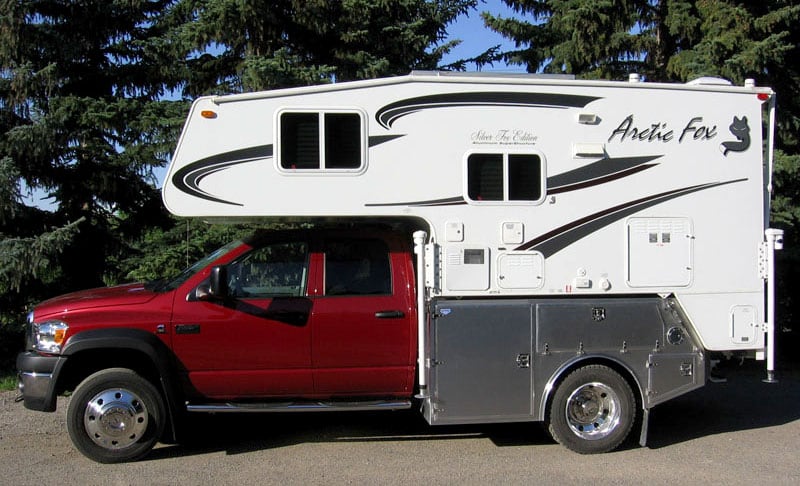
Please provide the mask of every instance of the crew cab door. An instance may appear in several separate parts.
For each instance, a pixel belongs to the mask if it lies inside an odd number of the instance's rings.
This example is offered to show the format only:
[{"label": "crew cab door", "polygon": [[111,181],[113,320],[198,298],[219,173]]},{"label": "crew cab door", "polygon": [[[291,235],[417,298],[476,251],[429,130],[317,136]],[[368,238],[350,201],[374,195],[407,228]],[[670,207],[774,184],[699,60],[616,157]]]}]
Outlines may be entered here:
[{"label": "crew cab door", "polygon": [[322,269],[316,273],[314,305],[312,315],[312,354],[314,370],[315,389],[318,395],[379,396],[406,396],[413,391],[416,342],[413,284],[414,280],[409,267],[409,252],[392,239],[365,236],[361,237],[328,237],[321,242],[320,251],[315,254],[315,266]]},{"label": "crew cab door", "polygon": [[173,348],[180,363],[187,373],[189,384],[195,393],[212,398],[227,398],[295,396],[313,393],[310,317],[312,303],[306,291],[310,273],[309,242],[300,236],[259,242],[226,265],[228,296],[223,299],[199,300],[196,296],[196,288],[209,284],[207,280],[191,288],[187,295],[177,295],[173,315]]}]

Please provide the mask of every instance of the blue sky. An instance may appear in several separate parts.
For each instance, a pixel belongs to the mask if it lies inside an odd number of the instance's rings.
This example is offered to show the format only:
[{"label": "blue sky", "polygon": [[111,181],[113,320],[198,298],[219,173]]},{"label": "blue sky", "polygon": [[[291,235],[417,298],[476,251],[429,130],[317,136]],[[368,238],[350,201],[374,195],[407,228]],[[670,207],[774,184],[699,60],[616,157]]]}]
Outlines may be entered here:
[{"label": "blue sky", "polygon": [[[457,60],[475,56],[483,52],[490,47],[499,44],[502,51],[516,48],[513,43],[499,34],[484,26],[480,13],[486,11],[496,16],[505,17],[521,17],[501,0],[483,0],[478,3],[477,11],[473,11],[467,16],[462,16],[448,28],[449,39],[459,39],[463,42],[443,59],[443,64]],[[520,72],[526,71],[520,66],[508,66],[496,63],[492,66],[484,66],[481,71]],[[468,70],[474,70],[474,66],[470,66]]]}]

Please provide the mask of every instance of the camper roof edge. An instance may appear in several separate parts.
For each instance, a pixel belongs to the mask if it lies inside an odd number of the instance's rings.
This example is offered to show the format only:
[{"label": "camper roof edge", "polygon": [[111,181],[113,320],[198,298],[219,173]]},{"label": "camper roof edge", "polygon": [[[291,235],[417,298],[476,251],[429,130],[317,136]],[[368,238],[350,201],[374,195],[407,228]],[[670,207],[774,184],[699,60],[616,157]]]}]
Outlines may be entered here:
[{"label": "camper roof edge", "polygon": [[366,88],[387,85],[396,85],[415,82],[468,83],[536,85],[570,85],[586,87],[625,87],[635,89],[656,89],[742,93],[764,93],[771,96],[775,93],[768,87],[758,87],[751,83],[741,86],[704,82],[700,79],[684,83],[660,83],[652,82],[597,80],[579,80],[570,75],[555,75],[516,73],[491,73],[432,71],[413,71],[408,75],[307,86],[237,94],[210,96],[211,101],[215,104],[221,104],[259,99],[272,98],[319,92],[327,92]]}]

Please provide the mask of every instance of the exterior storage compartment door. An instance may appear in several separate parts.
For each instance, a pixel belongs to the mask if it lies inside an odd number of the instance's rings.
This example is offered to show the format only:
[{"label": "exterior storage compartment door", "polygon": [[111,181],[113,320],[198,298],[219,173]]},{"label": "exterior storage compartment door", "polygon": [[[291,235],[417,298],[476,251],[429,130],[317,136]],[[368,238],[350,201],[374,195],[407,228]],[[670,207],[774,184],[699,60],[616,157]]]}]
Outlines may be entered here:
[{"label": "exterior storage compartment door", "polygon": [[685,353],[683,354],[651,354],[648,361],[648,377],[647,404],[648,408],[703,386],[705,379],[705,364],[698,353]]},{"label": "exterior storage compartment door", "polygon": [[432,380],[432,412],[429,420],[433,424],[532,420],[532,314],[530,301],[484,301],[441,301],[436,304],[432,331],[434,340]]},{"label": "exterior storage compartment door", "polygon": [[685,287],[691,285],[693,274],[693,237],[691,221],[686,218],[630,218],[628,222],[628,243],[627,282],[630,287]]}]

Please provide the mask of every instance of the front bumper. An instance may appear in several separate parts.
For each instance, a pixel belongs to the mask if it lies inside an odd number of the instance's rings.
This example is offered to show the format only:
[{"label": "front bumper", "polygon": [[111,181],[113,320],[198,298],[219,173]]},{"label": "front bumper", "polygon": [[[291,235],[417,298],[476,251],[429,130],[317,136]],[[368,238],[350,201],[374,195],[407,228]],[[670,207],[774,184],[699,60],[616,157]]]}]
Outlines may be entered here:
[{"label": "front bumper", "polygon": [[57,375],[66,358],[58,356],[43,356],[33,352],[29,351],[18,354],[16,364],[18,372],[19,388],[26,408],[38,411],[52,412],[56,410],[56,391],[55,387]]}]

